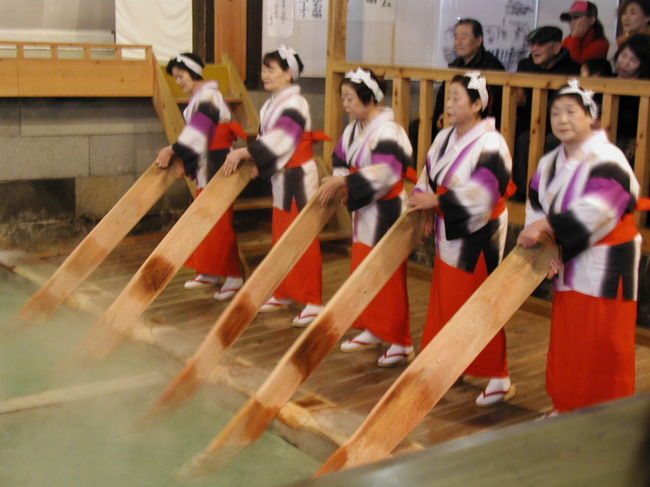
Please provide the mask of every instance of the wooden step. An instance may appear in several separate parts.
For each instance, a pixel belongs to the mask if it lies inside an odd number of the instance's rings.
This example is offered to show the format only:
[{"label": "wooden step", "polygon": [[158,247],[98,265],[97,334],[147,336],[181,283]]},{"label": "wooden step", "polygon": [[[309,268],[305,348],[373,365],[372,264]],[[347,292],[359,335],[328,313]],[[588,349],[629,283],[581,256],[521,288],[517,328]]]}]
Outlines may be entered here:
[{"label": "wooden step", "polygon": [[[224,99],[231,107],[235,105],[241,104],[243,102],[243,98],[238,95],[229,95],[223,94]],[[187,104],[191,97],[184,93],[181,95],[175,95],[174,98],[178,104]]]},{"label": "wooden step", "polygon": [[241,197],[236,200],[234,204],[234,210],[237,211],[253,210],[262,209],[267,209],[272,208],[272,197],[268,196],[269,197]]},{"label": "wooden step", "polygon": [[[240,250],[245,253],[253,253],[261,251],[266,251],[271,248],[272,242],[270,234],[267,236],[263,236],[256,239],[241,239],[238,243]],[[327,230],[320,233],[319,238],[321,242],[341,240],[347,240],[351,238],[349,234],[341,232]]]}]

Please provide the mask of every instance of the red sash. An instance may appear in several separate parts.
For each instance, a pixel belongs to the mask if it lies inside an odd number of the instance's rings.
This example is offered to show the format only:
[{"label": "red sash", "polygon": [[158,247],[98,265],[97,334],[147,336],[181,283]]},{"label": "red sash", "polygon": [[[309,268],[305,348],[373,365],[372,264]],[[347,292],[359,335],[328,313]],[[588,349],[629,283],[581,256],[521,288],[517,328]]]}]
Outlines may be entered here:
[{"label": "red sash", "polygon": [[217,150],[230,148],[237,137],[241,138],[242,140],[246,140],[247,136],[242,126],[238,122],[232,121],[233,122],[221,123],[218,124],[215,130],[209,146],[209,150]]},{"label": "red sash", "polygon": [[[624,215],[622,219],[612,231],[595,244],[598,245],[618,245],[633,240],[638,233],[638,229],[633,213],[629,213]],[[637,200],[636,211],[650,211],[650,198],[642,197]]]},{"label": "red sash", "polygon": [[310,132],[303,132],[303,135],[293,155],[285,167],[292,168],[299,167],[314,158],[313,143],[319,141],[331,141],[331,139],[324,131],[314,131]]},{"label": "red sash", "polygon": [[[507,188],[505,193],[498,201],[490,216],[489,221],[495,220],[505,211],[506,207],[506,203],[508,198],[515,194],[516,190],[516,186],[512,180],[509,180]],[[444,194],[448,191],[448,188],[442,186],[438,186],[438,191],[435,193],[440,196]],[[444,218],[444,215],[440,206],[436,206],[436,211],[440,216]]]}]

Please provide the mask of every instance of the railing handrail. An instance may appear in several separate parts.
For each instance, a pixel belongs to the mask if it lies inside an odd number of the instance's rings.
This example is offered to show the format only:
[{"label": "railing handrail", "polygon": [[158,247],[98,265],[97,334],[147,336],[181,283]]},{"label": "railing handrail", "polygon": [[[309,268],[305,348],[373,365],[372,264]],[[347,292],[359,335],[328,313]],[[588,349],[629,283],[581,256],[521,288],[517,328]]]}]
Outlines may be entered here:
[{"label": "railing handrail", "polygon": [[[61,59],[55,54],[61,49],[71,48],[84,53],[84,58],[89,58],[88,53],[94,50],[114,50],[117,55],[113,58],[101,59],[107,61],[150,62],[152,55],[152,48],[150,45],[128,44],[88,43],[60,42],[24,41],[18,41],[0,40],[0,49],[13,48],[16,52],[16,58],[8,58],[16,60],[33,60],[25,57],[25,50],[31,48],[39,48],[44,51],[48,50],[53,54],[52,58],[63,61],[78,61],[81,59]],[[144,58],[140,59],[122,59],[123,50],[136,49],[144,50]]]},{"label": "railing handrail", "polygon": [[22,41],[0,40],[0,45],[19,46],[53,46],[60,47],[60,46],[73,47],[108,48],[140,48],[151,49],[151,45],[129,44],[107,43],[86,43],[64,42],[56,41],[58,42],[30,41]]},{"label": "railing handrail", "polygon": [[[414,155],[421,171],[431,140],[431,127],[435,104],[434,95],[434,82],[450,81],[455,75],[465,73],[468,69],[430,68],[353,62],[329,59],[328,78],[334,83],[325,89],[338,91],[338,84],[343,78],[344,73],[359,66],[372,69],[376,74],[392,81],[392,106],[395,112],[395,119],[406,127],[411,119],[411,82],[419,85],[418,116],[420,120],[418,135],[418,153]],[[568,79],[578,77],[574,75],[542,74],[538,73],[514,73],[502,71],[482,70],[489,85],[503,87],[501,110],[501,130],[514,156],[516,116],[516,89],[532,89],[532,97],[527,102],[531,112],[529,148],[528,152],[527,181],[531,179],[544,150],[547,121],[548,96],[550,91],[555,90],[566,84]],[[650,93],[650,80],[606,78],[593,78],[580,77],[581,86],[603,95],[601,126],[606,130],[613,142],[618,132],[619,96],[639,97],[639,110],[636,135],[636,156],[633,162],[635,174],[641,185],[641,195],[647,195],[650,184]],[[326,107],[326,129],[335,140],[342,134],[343,112],[338,106]],[[512,223],[523,224],[522,204],[513,202],[509,205],[513,211],[510,217]],[[650,230],[638,216],[637,218],[644,236],[644,252],[650,252]],[[332,100],[336,99],[335,93],[329,93]],[[324,158],[329,159],[327,151]]]},{"label": "railing handrail", "polygon": [[[528,88],[557,89],[566,84],[567,79],[579,77],[581,86],[599,93],[623,96],[645,96],[650,95],[650,80],[606,78],[582,78],[577,75],[569,75],[514,72],[487,70],[481,70],[490,85],[495,85]],[[354,63],[347,61],[334,61],[331,66],[333,71],[337,73],[344,73],[359,66],[372,69],[376,74],[392,79],[399,78],[408,78],[414,80],[449,81],[457,74],[464,74],[469,69],[430,68],[362,63]]]}]

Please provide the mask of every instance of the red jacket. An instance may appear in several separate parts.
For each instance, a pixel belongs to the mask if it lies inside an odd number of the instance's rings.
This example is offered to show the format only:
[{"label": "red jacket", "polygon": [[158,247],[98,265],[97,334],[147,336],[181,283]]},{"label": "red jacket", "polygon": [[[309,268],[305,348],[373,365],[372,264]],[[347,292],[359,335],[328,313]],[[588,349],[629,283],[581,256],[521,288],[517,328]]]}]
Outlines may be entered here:
[{"label": "red jacket", "polygon": [[593,26],[587,32],[583,38],[568,36],[562,41],[562,46],[567,48],[573,60],[581,64],[590,59],[606,58],[609,47],[609,41],[603,37],[596,40]]}]

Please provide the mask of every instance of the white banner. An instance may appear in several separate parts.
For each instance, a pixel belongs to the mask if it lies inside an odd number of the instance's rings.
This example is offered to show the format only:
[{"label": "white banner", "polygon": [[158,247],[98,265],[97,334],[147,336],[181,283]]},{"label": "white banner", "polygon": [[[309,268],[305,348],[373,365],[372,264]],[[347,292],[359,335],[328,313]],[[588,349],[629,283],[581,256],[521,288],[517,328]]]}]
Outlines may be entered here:
[{"label": "white banner", "polygon": [[152,45],[154,53],[160,62],[164,62],[182,52],[192,52],[192,0],[115,0],[116,16],[116,42],[123,44],[137,44]]}]

